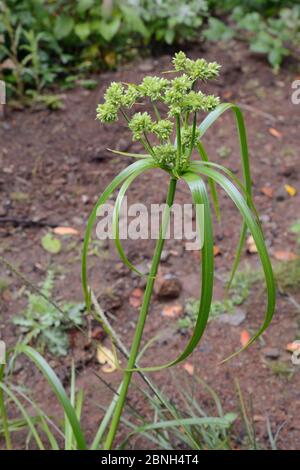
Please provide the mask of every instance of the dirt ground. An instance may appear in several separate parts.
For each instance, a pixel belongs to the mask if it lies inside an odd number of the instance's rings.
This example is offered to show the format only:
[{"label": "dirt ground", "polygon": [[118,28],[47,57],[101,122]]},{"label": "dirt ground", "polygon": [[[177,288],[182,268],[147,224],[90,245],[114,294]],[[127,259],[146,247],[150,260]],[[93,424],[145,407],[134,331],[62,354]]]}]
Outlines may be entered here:
[{"label": "dirt ground", "polygon": [[[139,147],[131,142],[129,134],[121,120],[118,126],[102,126],[95,118],[95,109],[107,85],[113,80],[128,82],[140,80],[145,73],[158,73],[169,68],[170,56],[129,63],[119,71],[100,75],[98,89],[91,91],[79,88],[66,93],[64,110],[53,112],[46,110],[7,110],[5,119],[0,122],[0,195],[0,253],[15,265],[33,283],[40,284],[51,266],[56,272],[54,297],[57,301],[66,300],[82,301],[80,266],[80,256],[86,221],[94,202],[108,183],[128,163],[123,157],[113,156],[105,149],[112,148],[124,151],[141,151]],[[296,237],[288,230],[292,223],[299,217],[300,189],[299,137],[300,107],[291,103],[291,83],[298,76],[294,64],[289,62],[277,76],[265,62],[253,56],[239,43],[230,48],[202,50],[196,45],[189,55],[216,60],[222,64],[221,78],[208,88],[226,101],[232,101],[242,105],[248,130],[255,202],[261,216],[267,242],[274,263],[279,251],[297,252]],[[264,316],[265,294],[259,283],[252,290],[250,296],[242,307],[246,314],[245,320],[237,326],[211,321],[200,345],[187,363],[194,366],[194,372],[214,388],[220,397],[226,412],[238,410],[239,404],[234,380],[238,379],[246,401],[252,396],[253,414],[258,440],[263,448],[270,448],[267,432],[267,418],[274,434],[281,425],[277,446],[282,449],[300,449],[300,425],[298,417],[300,402],[300,366],[293,366],[286,345],[296,339],[300,325],[296,302],[300,302],[300,292],[293,292],[292,297],[278,294],[276,313],[273,322],[263,338],[230,362],[220,366],[220,361],[239,347],[241,331],[255,332]],[[168,302],[154,298],[145,331],[144,342],[161,332],[161,338],[145,353],[144,364],[168,361],[176,356],[188,339],[188,334],[179,333],[176,320],[160,314],[166,305],[184,304],[186,299],[199,296],[199,255],[185,250],[183,240],[169,240],[166,245],[167,258],[162,264],[163,272],[177,274],[182,287],[181,296]],[[96,246],[89,260],[89,273],[92,285],[114,327],[129,347],[139,310],[128,302],[133,289],[144,285],[123,266],[111,241]],[[94,349],[80,333],[72,332],[73,347],[66,359],[46,356],[66,385],[70,370],[71,356],[75,358],[79,386],[85,389],[84,422],[88,437],[93,435],[102,414],[99,405],[106,407],[113,393],[95,376],[95,371],[115,388],[120,380],[119,371],[108,375],[101,372]],[[215,257],[216,271],[216,298],[221,298],[224,286],[223,275],[231,268],[238,236],[239,216],[227,197],[221,195],[222,222],[215,226],[215,242],[221,253]],[[205,134],[204,142],[212,161],[219,161],[240,175],[239,151],[233,116],[229,112]],[[26,304],[23,283],[0,263],[0,278],[9,280],[9,286],[1,292],[1,336],[9,346],[15,344],[19,331],[11,322],[13,315],[20,313]],[[40,404],[54,415],[59,408],[40,374],[25,361],[21,362],[14,379],[34,390]],[[148,172],[133,184],[129,199],[149,204],[163,202],[166,195],[161,188],[168,177],[157,171],[154,178]],[[63,248],[59,254],[51,255],[41,247],[41,237],[54,226],[70,226],[80,231],[80,236],[61,237]],[[146,264],[151,258],[153,242],[142,240],[137,242],[123,242],[129,257],[136,264]],[[152,373],[152,377],[174,401],[178,392],[169,372]],[[176,366],[176,375],[179,381],[191,383],[195,378],[185,368],[186,363]],[[234,448],[241,448],[244,434],[242,423],[238,420],[232,442]],[[256,270],[259,262],[258,256],[244,252],[243,261]],[[176,202],[189,202],[189,196],[186,187],[180,184]],[[140,407],[139,392],[132,386],[129,403]],[[286,184],[299,190],[293,198],[283,189]],[[200,387],[196,397],[205,403],[207,396]],[[138,439],[134,444],[137,449],[141,444]],[[276,350],[271,359],[270,348]]]}]

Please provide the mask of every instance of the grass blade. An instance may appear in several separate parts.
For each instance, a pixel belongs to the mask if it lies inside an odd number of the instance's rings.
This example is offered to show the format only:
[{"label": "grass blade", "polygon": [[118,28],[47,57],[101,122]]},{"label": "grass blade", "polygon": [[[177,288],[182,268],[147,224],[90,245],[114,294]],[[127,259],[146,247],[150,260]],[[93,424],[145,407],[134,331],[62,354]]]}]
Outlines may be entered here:
[{"label": "grass blade", "polygon": [[83,246],[82,257],[82,286],[88,311],[91,305],[90,298],[90,292],[88,287],[87,276],[87,254],[92,231],[94,224],[96,220],[97,214],[98,209],[103,205],[119,185],[137,170],[144,170],[156,167],[156,165],[152,159],[143,159],[133,163],[127,167],[118,174],[106,188],[98,200],[93,209],[89,217],[87,224]]},{"label": "grass blade", "polygon": [[10,397],[20,411],[24,418],[27,423],[31,433],[33,436],[40,451],[41,450],[45,450],[43,444],[34,424],[35,419],[32,418],[28,413],[14,393],[5,384],[0,382],[0,386],[1,390],[5,392],[6,395]]},{"label": "grass blade", "polygon": [[[252,202],[252,184],[250,168],[247,134],[242,112],[238,106],[232,103],[222,103],[203,120],[199,127],[201,138],[209,128],[222,114],[228,110],[231,110],[235,115],[238,132],[241,160],[244,179],[247,192],[247,197],[246,199],[249,206]],[[244,222],[242,227],[231,273],[227,286],[227,291],[229,290],[240,262],[243,247],[246,240],[247,227]]]},{"label": "grass blade", "polygon": [[136,177],[140,175],[145,170],[136,170],[131,176],[127,178],[120,189],[117,197],[115,203],[112,220],[112,224],[113,234],[115,242],[116,247],[121,259],[127,267],[141,276],[145,275],[139,271],[128,259],[123,249],[120,238],[119,227],[119,221],[120,211],[123,199],[129,187]]},{"label": "grass blade", "polygon": [[255,217],[248,206],[247,202],[236,188],[227,177],[210,168],[206,168],[194,162],[191,168],[195,171],[196,167],[199,173],[214,179],[224,190],[232,200],[239,210],[254,239],[261,261],[264,273],[267,290],[267,307],[264,320],[259,330],[249,341],[245,346],[225,360],[234,356],[246,348],[255,341],[255,339],[263,333],[270,323],[274,314],[276,299],[276,290],[272,267],[265,244],[261,228]]},{"label": "grass blade", "polygon": [[205,223],[203,228],[200,221],[198,228],[200,233],[204,227],[204,232],[202,254],[202,267],[201,296],[198,316],[192,336],[185,348],[176,359],[168,363],[158,366],[142,368],[137,370],[150,371],[158,371],[177,364],[185,359],[191,354],[198,344],[204,332],[209,316],[212,298],[213,288],[214,263],[213,246],[213,238],[211,213],[207,191],[203,181],[197,174],[190,172],[182,176],[190,188],[194,204],[204,204],[204,217]]},{"label": "grass blade", "polygon": [[[220,210],[219,201],[215,183],[213,180],[210,179],[208,180],[211,193],[211,195],[214,207],[218,223],[219,222],[221,221],[221,217]],[[209,163],[209,159],[207,154],[200,140],[197,144],[197,149],[200,156],[205,163]]]},{"label": "grass blade", "polygon": [[18,345],[18,351],[25,354],[28,358],[32,360],[35,364],[41,371],[47,380],[49,384],[53,390],[65,413],[67,417],[72,428],[77,445],[77,448],[84,451],[87,447],[86,442],[74,409],[60,381],[55,373],[42,356],[36,351],[32,348],[26,345]]}]

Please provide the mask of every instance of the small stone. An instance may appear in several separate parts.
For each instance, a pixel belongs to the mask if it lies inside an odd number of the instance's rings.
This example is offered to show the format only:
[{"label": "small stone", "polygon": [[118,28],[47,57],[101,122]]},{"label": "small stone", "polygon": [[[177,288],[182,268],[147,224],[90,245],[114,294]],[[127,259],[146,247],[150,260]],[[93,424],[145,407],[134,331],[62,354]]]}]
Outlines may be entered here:
[{"label": "small stone", "polygon": [[85,194],[84,193],[81,197],[83,204],[87,204],[89,201],[89,196]]},{"label": "small stone", "polygon": [[263,349],[263,353],[266,358],[274,360],[278,359],[280,356],[280,351],[278,348],[274,347],[268,347]]},{"label": "small stone", "polygon": [[237,308],[234,313],[230,314],[226,313],[219,315],[218,319],[221,323],[228,324],[232,326],[239,326],[246,318],[246,313],[243,309]]},{"label": "small stone", "polygon": [[169,273],[164,275],[160,274],[158,275],[155,284],[155,292],[158,299],[172,298],[176,298],[180,295],[182,287],[180,282],[178,278],[173,274]]},{"label": "small stone", "polygon": [[266,223],[270,222],[271,218],[268,214],[263,214],[259,217],[261,222],[262,223]]},{"label": "small stone", "polygon": [[167,262],[170,257],[171,253],[169,251],[165,250],[163,250],[161,254],[161,262],[163,263]]}]

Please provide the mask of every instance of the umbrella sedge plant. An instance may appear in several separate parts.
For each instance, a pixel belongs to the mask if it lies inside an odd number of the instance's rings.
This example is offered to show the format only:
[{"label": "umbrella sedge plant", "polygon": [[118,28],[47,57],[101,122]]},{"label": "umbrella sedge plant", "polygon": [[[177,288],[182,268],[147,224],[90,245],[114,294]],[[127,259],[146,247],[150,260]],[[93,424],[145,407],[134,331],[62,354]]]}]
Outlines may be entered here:
[{"label": "umbrella sedge plant", "polygon": [[[123,372],[123,378],[118,398],[106,438],[105,449],[111,449],[117,432],[133,372],[138,370],[136,364],[163,247],[165,230],[169,222],[170,209],[174,200],[177,184],[180,179],[184,181],[189,189],[193,203],[204,205],[204,238],[201,253],[201,263],[200,300],[198,316],[190,340],[182,352],[171,362],[142,369],[149,371],[156,371],[175,365],[184,360],[192,353],[198,344],[206,328],[212,300],[214,279],[214,261],[212,215],[208,193],[209,188],[217,219],[221,217],[217,188],[222,189],[233,202],[243,219],[238,246],[229,282],[228,288],[238,267],[247,231],[251,233],[255,241],[263,269],[267,292],[267,305],[265,315],[260,327],[243,349],[249,346],[268,326],[273,316],[275,305],[275,286],[272,269],[259,220],[252,198],[250,169],[246,131],[242,113],[237,105],[229,103],[221,103],[217,96],[204,94],[200,89],[201,83],[218,78],[220,65],[203,59],[191,60],[182,52],[177,52],[172,61],[173,68],[161,77],[146,76],[140,84],[127,84],[112,82],[105,92],[103,104],[97,106],[97,118],[103,123],[114,123],[121,117],[126,120],[134,141],[139,141],[145,150],[144,154],[138,154],[113,151],[117,153],[137,160],[121,171],[106,188],[95,205],[87,223],[82,256],[82,282],[87,308],[91,309],[91,294],[87,277],[87,256],[90,239],[99,209],[118,188],[119,190],[115,203],[112,220],[115,243],[121,259],[131,270],[139,271],[128,259],[121,244],[119,233],[119,217],[122,201],[132,182],[146,171],[156,169],[164,170],[169,176],[165,208],[147,282],[126,368]],[[235,116],[239,140],[243,180],[241,181],[228,169],[216,163],[211,162],[203,144],[203,136],[224,112],[231,110]],[[133,112],[135,105],[151,105],[152,112]],[[205,118],[201,120],[202,113],[208,113]],[[157,141],[157,145],[152,144],[154,137]],[[200,234],[201,228],[197,222]]]}]

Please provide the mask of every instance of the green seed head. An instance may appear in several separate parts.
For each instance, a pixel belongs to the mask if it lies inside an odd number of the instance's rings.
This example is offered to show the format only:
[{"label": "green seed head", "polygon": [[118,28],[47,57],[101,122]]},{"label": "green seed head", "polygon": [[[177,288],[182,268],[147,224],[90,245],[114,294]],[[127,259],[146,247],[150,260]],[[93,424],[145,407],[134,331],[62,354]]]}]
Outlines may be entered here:
[{"label": "green seed head", "polygon": [[131,108],[137,101],[141,96],[141,95],[137,86],[133,85],[128,85],[128,87],[124,94],[122,98],[122,106],[124,106],[126,108]]},{"label": "green seed head", "polygon": [[173,145],[168,143],[169,144],[160,145],[153,147],[154,158],[156,162],[160,165],[166,166],[170,168],[174,168],[175,167],[176,159],[176,149]]},{"label": "green seed head", "polygon": [[96,115],[97,119],[98,119],[103,123],[110,123],[116,121],[118,118],[118,110],[115,105],[112,104],[108,102],[103,103],[105,104],[100,104],[97,106]]},{"label": "green seed head", "polygon": [[139,86],[139,90],[142,96],[148,97],[153,101],[160,99],[163,91],[169,83],[167,79],[160,78],[155,76],[149,76],[144,78],[142,82]]},{"label": "green seed head", "polygon": [[149,113],[145,112],[143,113],[139,112],[135,114],[134,115],[128,125],[131,130],[133,134],[133,138],[134,140],[138,140],[142,138],[144,133],[147,132],[151,132],[153,126],[153,122],[151,117]]},{"label": "green seed head", "polygon": [[104,95],[105,101],[115,105],[115,106],[119,108],[122,101],[123,96],[124,92],[124,87],[121,83],[117,82],[112,82],[110,86],[107,89]]},{"label": "green seed head", "polygon": [[173,130],[173,125],[172,121],[165,119],[163,119],[154,124],[152,128],[152,132],[157,136],[160,141],[163,141],[168,140]]},{"label": "green seed head", "polygon": [[181,140],[182,146],[184,150],[189,150],[191,146],[191,145],[195,146],[200,137],[200,132],[196,127],[193,142],[192,144],[193,130],[193,126],[189,126],[187,127],[182,129],[181,136]]}]

